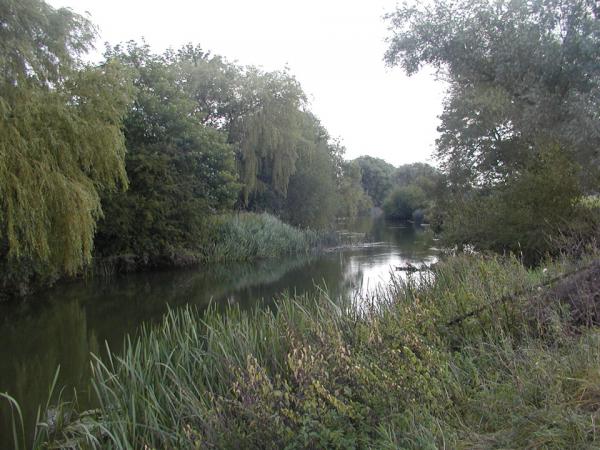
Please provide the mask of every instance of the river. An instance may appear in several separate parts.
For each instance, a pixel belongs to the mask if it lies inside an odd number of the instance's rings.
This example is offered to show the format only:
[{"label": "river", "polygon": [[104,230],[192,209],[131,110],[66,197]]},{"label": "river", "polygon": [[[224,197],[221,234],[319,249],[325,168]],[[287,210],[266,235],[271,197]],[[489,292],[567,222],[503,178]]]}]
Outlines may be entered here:
[{"label": "river", "polygon": [[[18,400],[29,423],[33,421],[39,404],[46,402],[49,387],[58,367],[60,371],[57,385],[65,387],[64,398],[72,398],[75,390],[81,405],[89,405],[89,394],[86,389],[89,372],[90,353],[102,355],[106,345],[119,350],[126,335],[134,335],[141,324],[157,322],[168,308],[174,308],[189,304],[204,309],[212,302],[218,307],[231,303],[247,309],[261,300],[266,304],[274,304],[283,293],[309,293],[326,286],[332,296],[368,296],[382,283],[388,282],[395,267],[409,263],[418,264],[435,262],[437,253],[431,234],[425,229],[408,224],[387,222],[382,219],[368,219],[339,225],[339,229],[347,235],[360,236],[364,244],[343,250],[328,252],[315,257],[297,257],[248,263],[222,264],[192,269],[133,274],[111,278],[63,283],[24,301],[0,305],[0,392],[6,392]],[[0,401],[0,448],[11,448],[10,410],[6,401]]]}]

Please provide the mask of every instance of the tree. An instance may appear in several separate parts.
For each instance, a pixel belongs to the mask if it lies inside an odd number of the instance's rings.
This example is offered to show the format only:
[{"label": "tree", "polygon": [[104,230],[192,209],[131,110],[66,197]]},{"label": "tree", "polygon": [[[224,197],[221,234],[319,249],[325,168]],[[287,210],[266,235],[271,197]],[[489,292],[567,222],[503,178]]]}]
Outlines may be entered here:
[{"label": "tree", "polygon": [[[450,82],[450,90],[442,116],[441,135],[437,147],[437,157],[454,184],[491,185],[502,181],[529,162],[527,156],[535,153],[534,144],[538,138],[554,139],[584,167],[596,169],[600,136],[598,113],[600,81],[600,26],[597,3],[590,0],[569,0],[561,2],[550,0],[515,1],[461,0],[457,2],[444,0],[431,5],[404,5],[388,16],[394,32],[386,56],[388,64],[402,66],[408,74],[416,73],[423,64],[431,64]],[[584,170],[580,172],[583,179],[596,179]]]},{"label": "tree", "polygon": [[343,161],[341,168],[341,173],[338,179],[339,202],[337,214],[339,217],[352,218],[369,213],[373,205],[371,198],[365,192],[361,183],[362,179],[361,169],[356,161]]},{"label": "tree", "polygon": [[391,192],[384,202],[383,209],[386,217],[391,219],[402,220],[412,220],[414,215],[418,210],[423,210],[426,206],[427,202],[425,194],[421,188],[415,185],[409,185],[405,186],[398,186]]},{"label": "tree", "polygon": [[337,186],[337,169],[338,147],[329,143],[329,135],[313,114],[305,113],[303,119],[302,138],[299,142],[298,151],[299,157],[296,163],[294,174],[290,177],[289,186],[282,210],[283,217],[291,223],[298,226],[316,228],[325,228],[331,225],[336,216],[337,208],[339,202]]},{"label": "tree", "polygon": [[204,123],[227,133],[228,142],[234,147],[237,171],[242,185],[240,206],[252,209],[261,209],[266,198],[278,204],[286,197],[289,180],[294,173],[306,99],[305,95],[296,79],[286,71],[265,72],[253,67],[243,67],[232,64],[217,56],[212,56],[188,45],[178,52],[178,56],[186,66],[190,77],[189,88],[191,95],[196,101]]},{"label": "tree", "polygon": [[128,153],[126,161],[130,184],[128,192],[107,195],[103,200],[105,216],[101,222],[96,240],[99,254],[106,255],[129,253],[153,257],[170,255],[178,251],[198,249],[202,242],[202,233],[207,217],[216,211],[230,209],[237,195],[239,186],[235,181],[233,150],[226,142],[226,134],[203,124],[196,102],[186,84],[190,78],[188,65],[182,64],[182,59],[171,52],[160,55],[153,54],[148,47],[131,42],[124,48],[118,47],[108,52],[108,57],[118,59],[134,73],[134,83],[138,91],[133,106],[123,122]]},{"label": "tree", "polygon": [[392,177],[395,171],[395,167],[382,159],[369,156],[361,156],[355,160],[360,167],[362,175],[362,184],[364,189],[371,198],[375,206],[382,206],[383,203],[392,186]]},{"label": "tree", "polygon": [[513,174],[514,178],[492,189],[481,192],[471,192],[466,195],[459,195],[452,199],[453,207],[447,209],[447,216],[444,222],[444,232],[447,240],[460,245],[469,244],[474,245],[481,249],[499,251],[509,251],[523,255],[527,262],[535,262],[554,250],[548,238],[560,235],[561,230],[568,229],[569,222],[576,214],[576,202],[572,199],[577,198],[580,188],[577,173],[577,166],[561,148],[558,144],[551,142],[540,142],[537,147],[538,156],[518,174]]},{"label": "tree", "polygon": [[0,0],[0,132],[0,262],[6,286],[34,276],[47,277],[57,273],[75,273],[91,258],[96,221],[101,215],[100,192],[127,186],[124,162],[125,150],[120,122],[130,102],[131,87],[125,75],[116,62],[110,61],[99,67],[84,66],[78,58],[90,48],[94,32],[93,26],[84,18],[66,9],[56,10],[39,0]]},{"label": "tree", "polygon": [[[598,114],[600,103],[600,24],[598,3],[587,0],[568,0],[559,2],[552,0],[508,1],[469,0],[449,1],[443,0],[432,4],[404,5],[388,16],[393,31],[386,57],[388,64],[402,66],[408,74],[416,73],[424,64],[433,65],[450,85],[441,118],[440,135],[436,147],[436,155],[445,177],[443,196],[438,202],[445,205],[447,235],[456,237],[457,223],[468,225],[461,236],[472,231],[480,246],[503,250],[528,249],[537,254],[547,250],[531,232],[541,222],[553,225],[543,228],[543,233],[555,233],[561,225],[557,218],[567,216],[582,189],[595,190],[598,182],[598,150],[600,146],[600,123]],[[546,201],[543,191],[549,189],[546,178],[531,175],[540,171],[565,184],[563,191],[551,189],[557,196],[557,202]],[[544,208],[532,208],[536,215],[528,214],[520,206],[539,196]],[[558,167],[538,166],[544,158],[561,162]],[[499,211],[506,215],[501,221],[498,215]],[[576,182],[571,178],[574,170]]]},{"label": "tree", "polygon": [[422,189],[428,197],[433,197],[433,192],[437,184],[440,180],[440,174],[438,170],[429,164],[416,162],[416,163],[402,165],[397,168],[392,178],[394,185],[399,186],[404,186],[415,185]]},{"label": "tree", "polygon": [[243,183],[242,194],[242,202],[247,206],[253,194],[269,190],[284,197],[286,196],[289,181],[295,170],[295,164],[298,157],[297,148],[302,122],[302,108],[304,101],[304,95],[298,82],[286,72],[278,72],[264,73],[254,68],[246,69],[243,79],[242,97],[243,105],[241,109],[244,113],[233,119],[229,129],[229,141],[236,147],[238,172]]}]

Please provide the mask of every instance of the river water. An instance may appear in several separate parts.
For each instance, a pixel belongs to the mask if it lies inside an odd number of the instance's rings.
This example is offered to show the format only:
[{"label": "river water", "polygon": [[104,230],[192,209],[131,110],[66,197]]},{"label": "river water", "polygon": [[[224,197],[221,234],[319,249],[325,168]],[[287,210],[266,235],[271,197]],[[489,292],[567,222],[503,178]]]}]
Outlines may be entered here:
[{"label": "river water", "polygon": [[[86,389],[89,372],[90,353],[102,355],[107,344],[113,349],[121,348],[125,335],[134,335],[141,324],[157,322],[168,308],[174,308],[189,304],[204,309],[212,302],[218,306],[233,302],[247,309],[261,300],[272,305],[284,292],[304,294],[326,286],[332,296],[368,296],[382,283],[388,281],[396,266],[435,262],[437,253],[431,234],[425,229],[408,224],[387,222],[382,219],[368,219],[338,225],[346,236],[359,237],[365,244],[323,254],[316,257],[296,257],[247,263],[221,264],[200,268],[135,274],[103,280],[96,279],[61,284],[26,301],[0,305],[0,392],[6,392],[18,400],[29,423],[33,421],[39,404],[46,401],[50,384],[60,365],[58,386],[65,386],[64,398],[71,398],[76,390],[81,405],[89,404],[89,394]],[[11,448],[10,409],[6,401],[0,400],[0,448]]]}]

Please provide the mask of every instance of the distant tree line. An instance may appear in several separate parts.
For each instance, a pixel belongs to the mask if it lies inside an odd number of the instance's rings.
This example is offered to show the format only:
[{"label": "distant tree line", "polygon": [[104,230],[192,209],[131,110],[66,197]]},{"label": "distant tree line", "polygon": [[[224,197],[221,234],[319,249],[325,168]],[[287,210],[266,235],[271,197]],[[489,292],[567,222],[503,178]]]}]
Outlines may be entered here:
[{"label": "distant tree line", "polygon": [[361,179],[364,190],[371,198],[374,205],[382,208],[387,218],[399,220],[412,220],[418,223],[429,221],[434,211],[436,187],[441,175],[437,169],[427,163],[415,163],[402,165],[397,168],[381,159],[369,156],[361,156],[355,160],[361,170],[362,177]]}]

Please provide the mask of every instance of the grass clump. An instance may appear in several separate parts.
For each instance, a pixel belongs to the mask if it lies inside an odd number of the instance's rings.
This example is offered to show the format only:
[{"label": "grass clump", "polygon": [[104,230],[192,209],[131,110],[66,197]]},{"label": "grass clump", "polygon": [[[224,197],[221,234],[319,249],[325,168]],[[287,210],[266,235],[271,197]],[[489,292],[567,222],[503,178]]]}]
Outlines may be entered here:
[{"label": "grass clump", "polygon": [[243,261],[256,259],[271,258],[294,254],[307,254],[324,245],[328,239],[333,239],[328,234],[307,229],[296,228],[283,222],[276,217],[266,213],[259,214],[253,213],[243,213],[218,216],[213,219],[209,226],[208,238],[202,249],[203,259],[210,262],[227,261]]},{"label": "grass clump", "polygon": [[92,383],[101,407],[46,437],[53,446],[76,442],[80,447],[129,448],[577,448],[599,446],[596,428],[600,413],[600,331],[594,323],[579,321],[577,301],[563,298],[559,288],[538,286],[562,273],[579,269],[566,261],[554,262],[543,270],[528,270],[517,259],[481,256],[457,256],[437,265],[433,275],[394,281],[371,302],[359,305],[329,298],[325,290],[315,297],[283,297],[275,310],[257,308],[247,313],[233,307],[223,314],[213,309],[202,315],[189,308],[168,313],[160,326],[144,329],[139,340],[126,342],[121,353],[95,363]]}]

